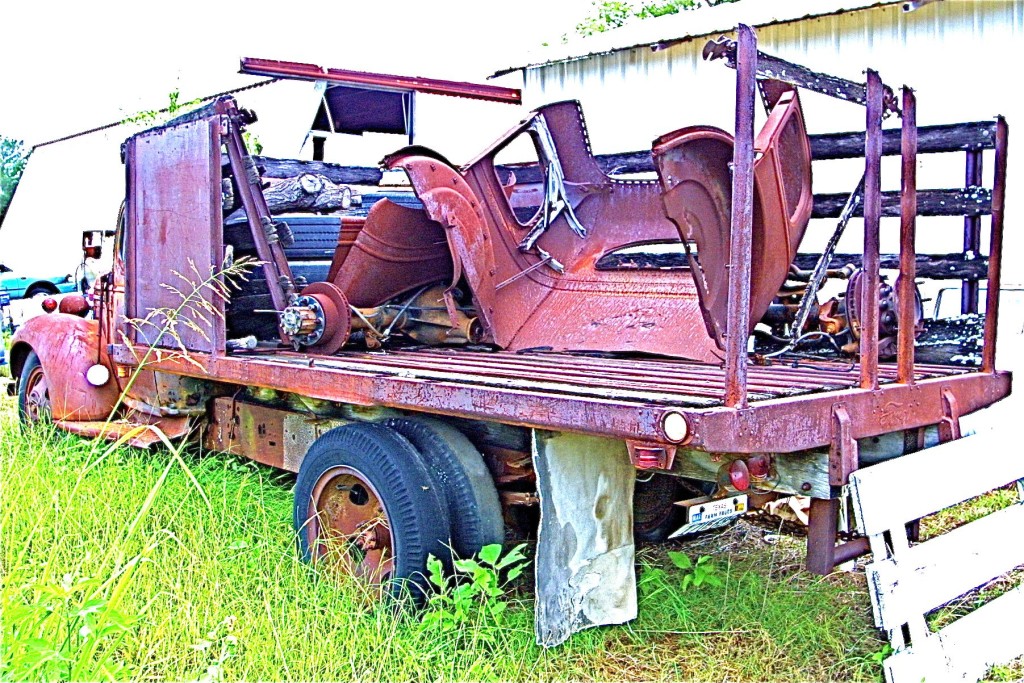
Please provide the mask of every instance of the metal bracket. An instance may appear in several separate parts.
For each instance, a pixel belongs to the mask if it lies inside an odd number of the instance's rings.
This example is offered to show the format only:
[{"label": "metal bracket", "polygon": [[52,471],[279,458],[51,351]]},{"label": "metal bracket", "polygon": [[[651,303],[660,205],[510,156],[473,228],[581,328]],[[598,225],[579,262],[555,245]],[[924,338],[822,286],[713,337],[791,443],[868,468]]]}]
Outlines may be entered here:
[{"label": "metal bracket", "polygon": [[852,434],[852,422],[845,407],[841,404],[835,404],[832,410],[832,423],[833,435],[829,453],[829,483],[834,486],[843,486],[847,484],[850,476],[858,467],[858,445]]},{"label": "metal bracket", "polygon": [[671,470],[677,449],[677,445],[659,443],[643,442],[628,440],[626,442],[630,461],[635,468],[642,470],[654,469]]},{"label": "metal bracket", "polygon": [[962,435],[960,423],[960,413],[956,397],[949,388],[943,388],[941,392],[942,405],[944,417],[940,421],[938,426],[940,442],[945,442],[960,439]]},{"label": "metal bracket", "polygon": [[[867,101],[867,89],[865,84],[853,82],[846,79],[814,71],[801,65],[758,51],[757,56],[757,78],[772,79],[832,97],[866,105]],[[730,68],[736,68],[737,60],[737,42],[721,35],[718,39],[708,41],[703,48],[703,58],[707,60],[724,59]],[[898,101],[894,92],[889,86],[884,86],[883,109],[886,115],[893,113],[902,116]]]}]

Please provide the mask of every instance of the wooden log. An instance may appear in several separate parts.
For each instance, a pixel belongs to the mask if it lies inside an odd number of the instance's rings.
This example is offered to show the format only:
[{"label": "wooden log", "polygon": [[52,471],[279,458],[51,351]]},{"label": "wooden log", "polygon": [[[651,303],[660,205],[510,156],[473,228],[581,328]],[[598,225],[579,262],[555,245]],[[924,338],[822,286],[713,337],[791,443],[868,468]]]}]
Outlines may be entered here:
[{"label": "wooden log", "polygon": [[[978,280],[987,278],[988,259],[984,257],[968,259],[960,253],[926,255],[920,254],[916,256],[916,273],[918,277],[933,279],[957,279]],[[862,254],[835,254],[829,264],[829,268],[840,268],[849,263],[861,268]],[[810,270],[816,264],[821,254],[805,253],[798,253],[793,264],[803,270]],[[880,269],[899,269],[899,254],[881,254],[880,259]]]},{"label": "wooden log", "polygon": [[266,179],[295,177],[304,174],[312,174],[322,176],[337,184],[362,185],[378,185],[382,177],[382,173],[378,168],[357,166],[347,166],[325,162],[290,159],[281,159],[269,157],[256,157],[256,162],[261,171],[261,175]]},{"label": "wooden log", "polygon": [[[994,148],[996,122],[992,121],[973,122],[919,127],[918,132],[918,153],[944,152],[989,149]],[[816,160],[864,157],[864,133],[857,131],[841,133],[810,135],[812,158]],[[883,131],[882,155],[900,155],[900,129],[896,128]]]},{"label": "wooden log", "polygon": [[[264,178],[286,178],[308,173],[325,176],[336,184],[377,185],[383,173],[375,167],[350,166],[318,161],[255,157]],[[981,121],[962,123],[919,127],[919,153],[990,149],[994,147],[995,121]],[[859,131],[841,133],[810,135],[812,156],[815,160],[862,157],[864,152],[864,133]],[[605,173],[642,173],[655,171],[650,150],[596,155],[598,163]],[[541,178],[538,166],[500,166],[499,169],[515,170],[519,182],[539,182]],[[900,154],[900,130],[883,130],[883,155]]]},{"label": "wooden log", "polygon": [[351,208],[354,194],[349,186],[335,183],[325,176],[308,173],[303,173],[297,176],[272,180],[268,180],[268,185],[262,190],[271,214],[278,214],[294,211],[328,212],[334,210]]},{"label": "wooden log", "polygon": [[[991,214],[991,189],[972,187],[959,189],[927,190],[917,191],[917,215],[922,216],[979,216]],[[812,214],[812,218],[835,218],[839,216],[848,196],[845,192],[836,194],[815,194]],[[882,192],[882,217],[900,217],[900,193],[896,191]],[[859,216],[863,215],[862,207],[858,207],[854,215]]]}]

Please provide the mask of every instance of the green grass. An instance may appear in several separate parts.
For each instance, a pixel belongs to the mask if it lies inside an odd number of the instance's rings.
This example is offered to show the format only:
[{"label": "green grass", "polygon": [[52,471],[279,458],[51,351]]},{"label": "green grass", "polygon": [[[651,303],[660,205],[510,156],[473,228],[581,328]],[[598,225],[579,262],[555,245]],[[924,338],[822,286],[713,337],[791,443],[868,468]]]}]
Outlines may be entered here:
[{"label": "green grass", "polygon": [[873,657],[884,645],[873,628],[862,574],[814,577],[800,570],[802,541],[785,537],[769,546],[760,529],[741,523],[724,533],[669,547],[693,556],[712,554],[721,583],[683,590],[683,572],[666,559],[664,547],[642,549],[639,554],[640,617],[629,625],[594,629],[574,636],[566,645],[546,652],[534,645],[532,591],[526,579],[515,583],[507,596],[511,604],[499,629],[480,613],[476,627],[440,634],[421,625],[418,615],[375,604],[355,584],[297,561],[290,521],[292,477],[235,457],[186,452],[179,461],[168,450],[117,449],[104,458],[105,446],[57,433],[19,433],[11,398],[0,398],[0,456],[2,463],[3,672],[2,679],[100,678],[182,680],[879,680],[881,671]]}]

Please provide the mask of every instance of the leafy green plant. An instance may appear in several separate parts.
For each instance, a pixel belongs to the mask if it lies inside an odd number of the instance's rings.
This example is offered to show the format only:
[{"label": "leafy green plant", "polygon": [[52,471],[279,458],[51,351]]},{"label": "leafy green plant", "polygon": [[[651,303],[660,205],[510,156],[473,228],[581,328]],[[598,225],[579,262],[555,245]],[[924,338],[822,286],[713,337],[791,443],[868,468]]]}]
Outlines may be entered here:
[{"label": "leafy green plant", "polygon": [[198,98],[186,101],[181,101],[180,89],[176,88],[168,94],[168,105],[162,109],[144,110],[123,119],[122,123],[132,123],[147,126],[157,125],[168,121],[178,115],[186,113],[202,104],[203,98]]},{"label": "leafy green plant", "polygon": [[432,555],[428,560],[429,581],[438,589],[430,597],[420,621],[421,630],[449,633],[472,626],[485,641],[488,637],[485,625],[501,625],[503,616],[509,605],[505,598],[507,584],[520,576],[526,567],[527,560],[522,551],[526,544],[517,545],[502,556],[500,544],[493,544],[482,548],[476,558],[456,559],[454,565],[456,576],[446,576],[442,561]]},{"label": "leafy green plant", "polygon": [[736,0],[656,0],[645,3],[638,10],[629,0],[593,0],[594,13],[586,18],[576,26],[576,31],[580,36],[587,37],[620,27],[634,19],[645,19],[678,13],[684,10],[693,10],[708,6],[736,2]]},{"label": "leafy green plant", "polygon": [[707,585],[718,587],[723,586],[723,581],[718,575],[718,568],[710,556],[702,555],[695,562],[685,553],[670,550],[667,554],[673,565],[684,572],[680,586],[684,592],[690,587],[697,588]]},{"label": "leafy green plant", "polygon": [[889,643],[885,643],[880,650],[869,654],[867,657],[868,661],[878,666],[881,666],[885,660],[894,653],[894,650]]}]

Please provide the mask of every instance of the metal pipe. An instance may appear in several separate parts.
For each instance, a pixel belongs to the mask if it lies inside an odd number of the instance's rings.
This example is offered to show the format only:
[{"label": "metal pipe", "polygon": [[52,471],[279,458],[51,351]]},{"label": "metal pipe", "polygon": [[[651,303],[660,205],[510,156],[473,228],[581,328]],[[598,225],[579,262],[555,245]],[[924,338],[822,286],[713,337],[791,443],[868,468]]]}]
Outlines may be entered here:
[{"label": "metal pipe", "polygon": [[867,389],[878,389],[878,384],[879,277],[879,233],[881,210],[880,162],[881,158],[883,99],[883,84],[877,72],[869,69],[867,73],[868,98],[866,112],[864,221],[864,253],[863,257],[864,285],[861,289],[860,379],[860,387]]},{"label": "metal pipe", "polygon": [[811,498],[808,526],[806,568],[811,573],[822,575],[828,575],[835,566],[836,542],[838,519],[839,499],[825,499]]},{"label": "metal pipe", "polygon": [[[970,252],[977,255],[981,247],[981,215],[964,216],[964,232],[963,249],[965,253]],[[981,150],[967,150],[966,155],[965,188],[980,187],[982,183],[983,157]],[[979,284],[977,280],[963,280],[961,294],[961,314],[978,313],[979,297]]]},{"label": "metal pipe", "polygon": [[998,116],[997,123],[995,158],[995,167],[992,203],[989,256],[989,263],[982,357],[982,372],[991,372],[995,371],[995,359],[1000,285],[1001,281],[1001,266],[1008,146],[1008,126],[1004,117]]},{"label": "metal pipe", "polygon": [[915,293],[916,261],[916,250],[915,246],[917,202],[916,189],[917,134],[916,115],[916,97],[910,87],[904,86],[902,92],[903,116],[902,120],[901,143],[902,163],[901,190],[900,274],[898,284],[898,296],[897,381],[906,384],[914,383],[914,343],[916,299]]},{"label": "metal pipe", "polygon": [[870,550],[870,546],[869,539],[865,537],[860,537],[838,545],[834,548],[833,555],[833,561],[835,565],[840,565],[853,559],[867,554]]},{"label": "metal pipe", "polygon": [[751,27],[740,23],[738,31],[735,130],[735,140],[733,156],[732,203],[728,291],[728,312],[726,333],[725,386],[725,406],[743,409],[747,406],[747,340],[749,332],[753,206],[754,117],[757,57],[756,37]]}]

